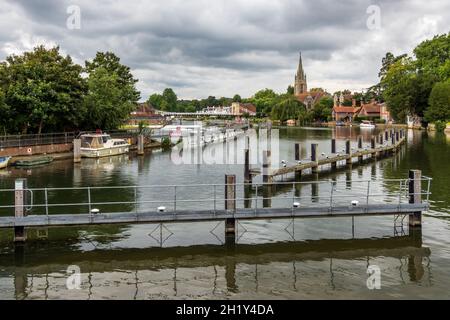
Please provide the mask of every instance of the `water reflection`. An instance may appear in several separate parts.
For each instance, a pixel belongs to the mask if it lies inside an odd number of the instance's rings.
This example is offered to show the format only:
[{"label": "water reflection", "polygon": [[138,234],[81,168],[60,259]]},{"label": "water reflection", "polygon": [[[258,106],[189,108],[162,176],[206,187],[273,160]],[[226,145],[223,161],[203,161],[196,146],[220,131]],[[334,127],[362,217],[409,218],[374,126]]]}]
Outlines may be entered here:
[{"label": "water reflection", "polygon": [[[368,265],[378,263],[378,257],[383,256],[384,261],[380,266],[383,270],[383,276],[388,278],[395,269],[400,275],[394,276],[404,282],[419,282],[430,285],[431,273],[429,265],[430,249],[422,246],[421,232],[416,230],[405,236],[375,239],[353,239],[349,240],[337,239],[301,241],[250,245],[240,244],[230,247],[209,245],[185,247],[106,250],[100,249],[81,254],[76,250],[63,250],[61,242],[49,242],[44,247],[54,247],[55,250],[46,250],[36,243],[16,247],[14,255],[2,260],[0,264],[1,278],[13,278],[14,298],[19,299],[70,297],[74,295],[80,299],[101,298],[106,287],[113,286],[113,290],[120,289],[121,297],[128,299],[185,297],[187,292],[194,297],[221,297],[238,295],[244,293],[251,287],[264,292],[271,285],[273,290],[281,290],[279,286],[281,282],[295,292],[310,288],[310,283],[304,280],[317,277],[326,283],[330,290],[354,287],[363,291],[367,277],[365,273]],[[82,290],[68,291],[65,286],[66,270],[69,265],[78,265],[82,273]],[[343,283],[342,274],[353,274]],[[194,283],[201,288],[195,289],[189,287]],[[274,265],[279,266],[277,271],[270,268]]]}]

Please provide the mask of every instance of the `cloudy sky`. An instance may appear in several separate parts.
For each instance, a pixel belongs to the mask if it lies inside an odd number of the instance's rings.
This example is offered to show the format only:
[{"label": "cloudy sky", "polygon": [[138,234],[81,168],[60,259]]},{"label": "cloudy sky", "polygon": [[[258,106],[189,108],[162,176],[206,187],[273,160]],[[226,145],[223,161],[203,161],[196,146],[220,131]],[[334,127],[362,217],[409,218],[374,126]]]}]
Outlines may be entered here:
[{"label": "cloudy sky", "polygon": [[[398,54],[411,51],[419,42],[436,34],[450,32],[450,0],[407,0],[403,1],[373,0],[312,1],[288,0],[129,0],[125,1],[99,0],[0,0],[0,60],[13,53],[20,53],[42,43],[48,46],[59,45],[63,53],[70,54],[78,64],[92,58],[97,51],[113,51],[128,65],[139,80],[138,86],[144,100],[150,94],[171,86],[180,98],[202,98],[209,95],[230,96],[238,93],[246,97],[266,87],[282,93],[293,80],[298,60],[298,52],[302,50],[303,62],[308,78],[308,87],[323,87],[331,92],[342,89],[361,90],[375,84],[382,57],[388,51]],[[77,5],[81,11],[80,28],[73,28],[74,16],[68,13],[68,7]],[[379,21],[376,8],[374,4],[379,8]]]}]

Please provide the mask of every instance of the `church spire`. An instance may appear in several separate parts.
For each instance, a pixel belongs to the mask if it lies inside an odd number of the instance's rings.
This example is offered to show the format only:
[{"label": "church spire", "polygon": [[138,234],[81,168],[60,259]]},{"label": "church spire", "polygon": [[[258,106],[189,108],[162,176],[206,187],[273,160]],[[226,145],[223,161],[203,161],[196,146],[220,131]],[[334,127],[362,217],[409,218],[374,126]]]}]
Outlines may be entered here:
[{"label": "church spire", "polygon": [[296,76],[295,77],[294,91],[295,95],[307,92],[307,88],[306,75],[303,69],[302,58],[301,52],[300,50],[299,57],[299,62]]}]

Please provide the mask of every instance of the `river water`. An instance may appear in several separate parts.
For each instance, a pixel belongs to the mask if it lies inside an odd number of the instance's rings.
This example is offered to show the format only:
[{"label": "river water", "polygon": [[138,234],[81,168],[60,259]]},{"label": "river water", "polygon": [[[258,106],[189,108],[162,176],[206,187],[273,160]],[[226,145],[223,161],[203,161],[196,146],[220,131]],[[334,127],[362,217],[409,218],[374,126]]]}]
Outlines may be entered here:
[{"label": "river water", "polygon": [[[381,192],[386,189],[383,179],[406,178],[410,169],[421,169],[424,175],[433,177],[430,200],[431,210],[424,216],[422,230],[408,230],[406,218],[404,229],[394,227],[394,217],[356,217],[352,226],[352,218],[337,218],[244,221],[239,223],[236,246],[224,245],[223,223],[188,223],[157,225],[149,224],[36,229],[28,230],[28,241],[22,246],[14,246],[12,230],[0,230],[0,299],[308,299],[376,299],[427,298],[446,299],[450,297],[450,137],[409,130],[407,144],[394,156],[335,171],[325,169],[316,176],[304,177],[305,186],[297,192],[311,204],[317,203],[313,195],[321,192],[306,183],[312,179],[341,181],[351,185],[355,180],[371,180],[372,187]],[[238,183],[243,181],[243,165],[174,164],[170,152],[152,151],[141,157],[130,155],[87,161],[75,165],[70,161],[58,161],[47,166],[29,169],[10,169],[0,171],[0,189],[12,189],[16,178],[27,177],[29,187],[38,188],[43,187],[54,188],[90,186],[148,186],[186,184],[222,184],[225,174],[236,174]],[[329,152],[331,137],[337,137],[339,151],[348,137],[355,140],[360,128],[280,128],[280,157],[290,160],[294,157],[294,143],[301,142],[301,157],[307,159],[311,143],[319,143],[319,152]],[[96,198],[100,201],[113,198],[128,201],[132,198],[130,190],[104,189],[97,191]],[[153,191],[139,191],[139,199],[167,199],[168,203],[173,196],[170,188],[156,187]],[[367,285],[369,266],[380,268],[381,289],[370,290]],[[68,269],[79,268],[81,275],[79,289],[67,289]],[[202,195],[211,196],[211,186],[185,191],[184,197],[196,199]],[[61,201],[74,202],[80,194],[74,191],[50,196]],[[276,196],[290,195],[290,190],[281,189]],[[371,133],[363,132],[366,145]],[[201,204],[194,202],[186,205],[194,208]],[[3,203],[8,203],[8,197],[0,197]],[[2,210],[0,215],[11,215],[8,211]],[[133,205],[125,205],[125,209],[133,210]],[[36,192],[35,201],[42,197]],[[283,177],[287,181],[292,181],[292,177]]]}]

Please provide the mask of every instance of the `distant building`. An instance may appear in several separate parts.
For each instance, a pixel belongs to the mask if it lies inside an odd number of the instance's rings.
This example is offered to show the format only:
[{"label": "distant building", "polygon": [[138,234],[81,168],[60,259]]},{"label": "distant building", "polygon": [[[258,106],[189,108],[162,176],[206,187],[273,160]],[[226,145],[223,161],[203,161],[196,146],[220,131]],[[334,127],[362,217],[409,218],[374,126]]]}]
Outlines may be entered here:
[{"label": "distant building", "polygon": [[342,93],[339,97],[336,95],[334,95],[334,106],[332,112],[332,116],[335,121],[337,121],[352,122],[356,117],[362,108],[356,105],[356,100],[352,98],[352,106],[344,106],[343,104],[345,100],[346,99]]},{"label": "distant building", "polygon": [[164,119],[161,115],[156,113],[155,109],[149,103],[145,102],[146,103],[139,103],[136,109],[132,112],[131,113],[128,122],[129,125],[137,125],[141,122],[144,122],[149,124],[152,123],[157,123],[163,120]]},{"label": "distant building", "polygon": [[231,110],[233,115],[242,115],[247,114],[251,116],[256,116],[256,106],[251,103],[245,103],[237,102],[233,102],[231,106]]}]

